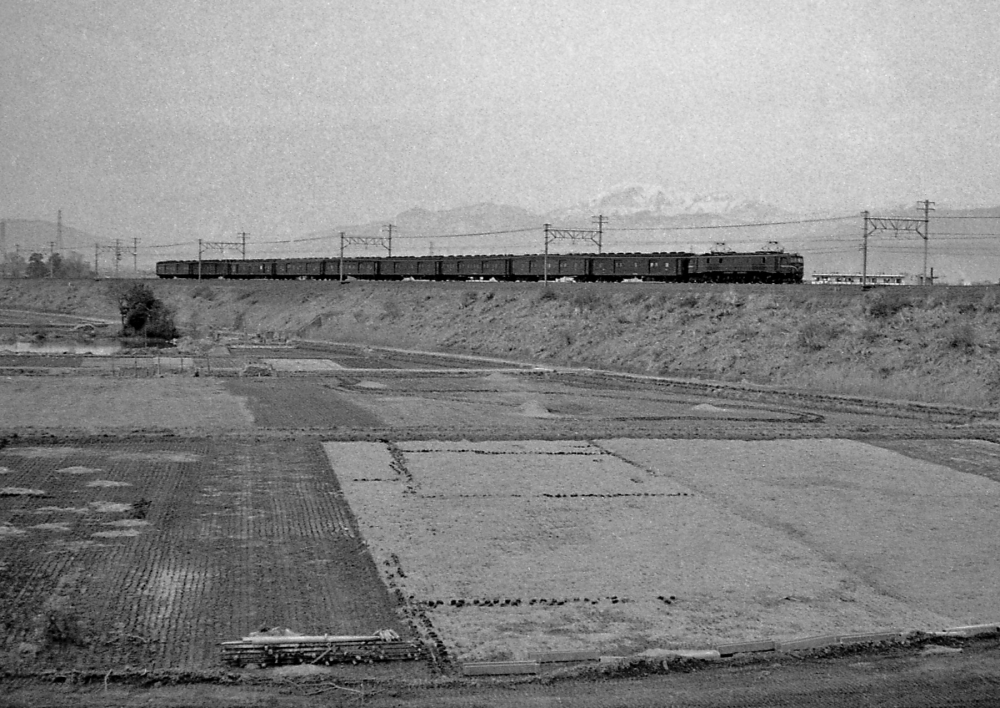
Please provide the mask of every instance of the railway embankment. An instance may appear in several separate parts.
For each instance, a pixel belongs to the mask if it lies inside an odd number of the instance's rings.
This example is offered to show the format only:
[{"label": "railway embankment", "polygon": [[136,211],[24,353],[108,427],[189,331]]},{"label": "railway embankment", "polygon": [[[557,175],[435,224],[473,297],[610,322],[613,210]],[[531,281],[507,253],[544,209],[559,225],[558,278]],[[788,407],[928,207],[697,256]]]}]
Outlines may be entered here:
[{"label": "railway embankment", "polygon": [[[250,337],[273,332],[296,338],[474,354],[542,363],[779,386],[831,393],[992,407],[1000,403],[1000,287],[957,287],[861,289],[791,286],[608,284],[398,283],[152,281],[153,290],[174,309],[186,348],[208,347],[215,332],[244,332]],[[0,308],[44,311],[118,319],[113,281],[6,281],[0,281]],[[26,336],[7,329],[0,337]]]}]

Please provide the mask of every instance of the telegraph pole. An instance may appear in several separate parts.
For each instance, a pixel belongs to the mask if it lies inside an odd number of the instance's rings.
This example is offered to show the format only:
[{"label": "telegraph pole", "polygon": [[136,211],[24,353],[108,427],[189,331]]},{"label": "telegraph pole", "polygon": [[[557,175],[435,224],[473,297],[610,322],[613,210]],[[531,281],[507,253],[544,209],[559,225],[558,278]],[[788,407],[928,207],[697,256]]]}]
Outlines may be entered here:
[{"label": "telegraph pole", "polygon": [[133,247],[132,251],[134,266],[134,273],[138,274],[137,273],[137,252],[139,239],[135,236],[133,239]]},{"label": "telegraph pole", "polygon": [[[56,251],[55,242],[50,242],[50,263],[49,261],[50,269],[50,273],[49,277],[52,278],[54,277],[54,255]],[[61,210],[60,212],[60,222],[61,220]]]},{"label": "telegraph pole", "polygon": [[246,261],[246,239],[249,234],[248,232],[243,231],[238,233],[241,238],[241,244],[242,259]]},{"label": "telegraph pole", "polygon": [[929,227],[929,213],[934,210],[931,206],[936,203],[925,199],[923,202],[918,202],[918,206],[922,206],[924,214],[924,231],[923,235],[924,241],[923,266],[923,272],[921,282],[922,285],[927,285],[928,255]]},{"label": "telegraph pole", "polygon": [[862,285],[863,289],[867,284],[867,258],[869,229],[869,212],[867,211],[862,212],[864,221],[863,228],[863,262]]},{"label": "telegraph pole", "polygon": [[544,227],[544,243],[545,241],[543,260],[543,283],[546,288],[548,284],[548,258],[550,237],[549,236],[551,224],[545,222]]},{"label": "telegraph pole", "polygon": [[608,220],[606,216],[600,214],[592,218],[592,221],[597,224],[598,228],[597,232],[598,236],[597,235],[598,254],[602,254],[603,225],[607,223]]},{"label": "telegraph pole", "polygon": [[391,257],[391,251],[392,235],[395,225],[391,224],[386,224],[386,228],[388,232],[387,240],[387,244],[388,256]]}]

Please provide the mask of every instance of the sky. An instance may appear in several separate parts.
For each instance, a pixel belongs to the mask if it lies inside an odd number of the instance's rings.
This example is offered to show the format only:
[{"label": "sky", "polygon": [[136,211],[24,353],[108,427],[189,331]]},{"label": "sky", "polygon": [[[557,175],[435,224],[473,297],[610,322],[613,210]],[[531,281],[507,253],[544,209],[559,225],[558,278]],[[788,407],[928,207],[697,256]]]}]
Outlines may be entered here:
[{"label": "sky", "polygon": [[729,192],[795,211],[848,213],[931,198],[940,205],[963,207],[1000,205],[1000,4],[992,0],[534,0],[329,0],[5,0],[0,12],[0,218],[53,220],[61,208],[65,223],[106,238],[141,238],[145,244],[232,237],[241,230],[261,238],[294,237],[340,225],[387,218],[409,208],[443,209],[492,201],[544,212],[586,200],[617,184],[635,182],[686,190]]}]

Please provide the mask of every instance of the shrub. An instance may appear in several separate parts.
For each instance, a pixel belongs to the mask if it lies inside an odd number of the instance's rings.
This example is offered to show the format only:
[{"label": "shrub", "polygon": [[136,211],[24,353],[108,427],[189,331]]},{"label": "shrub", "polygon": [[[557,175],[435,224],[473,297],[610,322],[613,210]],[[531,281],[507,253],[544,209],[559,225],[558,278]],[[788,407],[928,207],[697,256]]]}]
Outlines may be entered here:
[{"label": "shrub", "polygon": [[685,309],[691,309],[698,306],[699,302],[697,295],[690,293],[684,295],[677,299],[676,304],[678,308]]},{"label": "shrub", "polygon": [[545,287],[541,292],[538,297],[538,301],[542,302],[549,301],[554,301],[558,299],[558,294],[553,288],[549,287]]},{"label": "shrub", "polygon": [[122,320],[122,336],[143,336],[151,338],[167,340],[176,338],[178,334],[172,311],[163,302],[156,298],[151,288],[142,283],[121,284],[116,293],[119,310]]},{"label": "shrub", "polygon": [[821,320],[811,320],[804,325],[799,331],[798,336],[798,345],[804,349],[811,351],[818,351],[824,348],[839,336],[840,332],[839,328],[832,324]]},{"label": "shrub", "polygon": [[945,343],[949,348],[964,351],[969,351],[976,347],[978,338],[975,328],[969,323],[963,323],[954,326],[946,332],[945,339]]},{"label": "shrub", "polygon": [[1000,297],[998,297],[997,289],[989,289],[983,297],[981,304],[981,311],[991,313],[1000,310]]},{"label": "shrub", "polygon": [[594,288],[586,287],[588,288],[576,289],[573,293],[571,302],[574,307],[582,311],[590,310],[594,310],[603,302],[601,294]]},{"label": "shrub", "polygon": [[876,319],[885,319],[893,316],[903,309],[913,305],[905,293],[894,289],[887,289],[878,292],[870,298],[867,304],[867,312],[868,316]]}]

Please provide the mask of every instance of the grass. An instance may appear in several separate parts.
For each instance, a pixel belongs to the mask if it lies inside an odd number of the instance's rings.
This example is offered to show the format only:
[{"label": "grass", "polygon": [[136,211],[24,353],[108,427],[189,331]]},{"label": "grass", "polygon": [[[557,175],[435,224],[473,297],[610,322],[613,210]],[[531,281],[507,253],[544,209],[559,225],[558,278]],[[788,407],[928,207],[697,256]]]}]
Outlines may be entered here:
[{"label": "grass", "polygon": [[[539,362],[644,372],[685,372],[709,379],[754,381],[777,386],[804,386],[815,390],[954,403],[993,404],[994,390],[986,355],[1000,345],[1000,289],[993,287],[826,291],[809,287],[661,286],[646,284],[490,284],[472,289],[453,285],[352,283],[347,286],[302,282],[201,284],[161,282],[177,311],[197,315],[186,320],[204,336],[223,328],[252,331],[298,331],[311,322],[323,322],[307,334],[313,339],[508,356],[514,351]],[[57,310],[64,290],[45,283],[3,283],[3,292],[12,306]],[[95,298],[79,293],[81,303],[93,303]],[[78,314],[102,314],[92,309]]]}]

